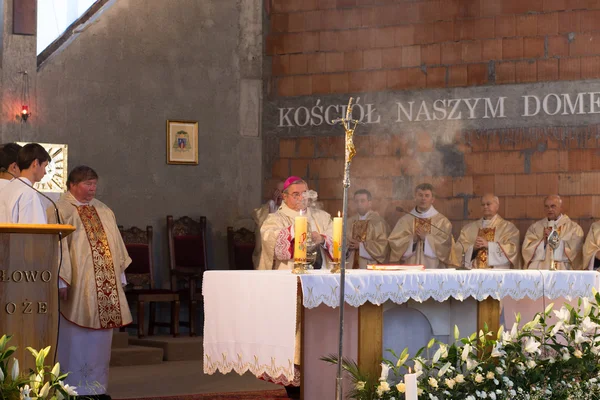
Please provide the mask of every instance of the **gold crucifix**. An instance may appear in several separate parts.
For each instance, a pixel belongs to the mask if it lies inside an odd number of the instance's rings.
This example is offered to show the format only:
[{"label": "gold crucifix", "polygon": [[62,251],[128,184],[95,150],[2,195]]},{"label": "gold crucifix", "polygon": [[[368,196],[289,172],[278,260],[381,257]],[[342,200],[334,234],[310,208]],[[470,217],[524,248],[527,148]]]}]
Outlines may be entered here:
[{"label": "gold crucifix", "polygon": [[345,118],[339,118],[332,121],[332,123],[337,123],[341,122],[345,130],[345,147],[346,163],[350,163],[352,159],[356,153],[355,147],[353,142],[353,138],[356,127],[359,122],[360,121],[352,119],[352,105],[353,99],[352,96],[349,100],[346,112]]}]

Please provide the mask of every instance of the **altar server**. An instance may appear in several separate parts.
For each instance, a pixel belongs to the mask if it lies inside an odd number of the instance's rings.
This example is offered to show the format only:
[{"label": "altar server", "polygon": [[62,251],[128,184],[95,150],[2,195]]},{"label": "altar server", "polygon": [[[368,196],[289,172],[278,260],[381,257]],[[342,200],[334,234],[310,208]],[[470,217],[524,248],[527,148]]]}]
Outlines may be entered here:
[{"label": "altar server", "polygon": [[6,143],[0,150],[0,191],[13,179],[20,176],[20,170],[18,166],[18,153],[22,147],[15,143]]}]

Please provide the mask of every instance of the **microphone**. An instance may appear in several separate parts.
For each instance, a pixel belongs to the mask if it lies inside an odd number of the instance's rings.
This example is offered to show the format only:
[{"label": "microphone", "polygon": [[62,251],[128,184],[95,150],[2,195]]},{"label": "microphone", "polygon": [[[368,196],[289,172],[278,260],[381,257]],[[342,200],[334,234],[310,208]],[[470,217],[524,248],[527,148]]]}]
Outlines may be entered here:
[{"label": "microphone", "polygon": [[50,201],[53,206],[55,211],[55,215],[57,219],[57,223],[61,225],[61,222],[59,212],[57,206],[53,200],[48,196],[43,193],[34,187],[29,185],[18,177],[11,173],[8,169],[4,167],[0,167],[0,172],[4,172],[9,174],[10,175],[16,180],[20,181],[23,184],[35,191],[39,194],[45,198]]},{"label": "microphone", "polygon": [[[418,216],[406,211],[401,206],[396,207],[396,211],[409,215],[424,222],[431,227],[435,228],[440,232],[444,234],[448,238],[452,238],[452,235],[433,224],[426,219]],[[461,246],[462,250],[462,262],[460,267],[463,269],[471,269],[466,267],[466,253],[464,247],[460,241],[456,241]]]}]

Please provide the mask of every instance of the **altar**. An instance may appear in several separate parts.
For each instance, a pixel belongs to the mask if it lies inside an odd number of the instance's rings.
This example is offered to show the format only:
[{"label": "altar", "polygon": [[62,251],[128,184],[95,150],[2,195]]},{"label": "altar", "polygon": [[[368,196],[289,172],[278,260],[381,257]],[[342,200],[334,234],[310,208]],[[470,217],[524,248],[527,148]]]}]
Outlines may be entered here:
[{"label": "altar", "polygon": [[[542,311],[546,304],[591,296],[593,287],[600,288],[600,275],[594,271],[485,270],[458,271],[447,269],[422,271],[381,271],[351,270],[346,273],[345,300],[344,357],[357,361],[362,370],[378,375],[382,356],[393,358],[385,352],[389,347],[399,353],[406,346],[412,354],[434,337],[443,342],[453,341],[453,326],[457,325],[463,337],[483,328],[485,323],[493,332],[498,330],[502,316],[511,316],[520,309],[519,301],[526,301],[529,312]],[[305,400],[334,399],[336,367],[319,360],[324,355],[337,354],[338,342],[340,276],[324,270],[298,276],[286,271],[207,271],[204,276],[203,290],[205,309],[204,348],[204,374],[235,372],[241,374],[249,371],[258,377],[266,374],[283,384],[294,382],[295,364],[300,364],[302,396]],[[501,311],[501,299],[511,300],[505,302]]]}]

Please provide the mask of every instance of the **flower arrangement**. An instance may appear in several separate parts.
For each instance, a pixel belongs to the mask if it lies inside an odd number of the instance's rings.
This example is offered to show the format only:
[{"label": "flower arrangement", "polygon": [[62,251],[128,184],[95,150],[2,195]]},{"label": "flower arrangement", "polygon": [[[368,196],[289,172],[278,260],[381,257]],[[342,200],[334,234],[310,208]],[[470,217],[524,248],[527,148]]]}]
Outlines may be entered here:
[{"label": "flower arrangement", "polygon": [[7,347],[7,344],[12,336],[3,335],[0,339],[0,400],[23,400],[40,399],[59,400],[68,399],[77,395],[76,389],[63,382],[68,374],[61,374],[59,362],[51,368],[44,365],[45,359],[49,353],[51,347],[47,347],[39,351],[29,347],[27,349],[35,358],[36,370],[28,374],[21,373],[18,360],[12,357],[12,363],[9,370],[11,356],[16,350],[15,346]]},{"label": "flower arrangement", "polygon": [[[600,400],[600,294],[594,290],[594,298],[592,302],[585,298],[579,300],[577,309],[566,304],[559,310],[553,310],[553,304],[548,305],[544,311],[519,328],[521,315],[517,315],[517,322],[506,332],[502,326],[497,333],[484,329],[465,338],[460,338],[458,327],[454,329],[455,343],[448,345],[433,339],[410,359],[407,348],[399,356],[389,350],[396,360],[383,360],[381,376],[377,378],[362,373],[354,361],[343,360],[343,368],[352,378],[353,388],[348,396],[355,399],[366,400],[379,399],[404,400],[407,384],[404,379],[410,365],[416,375],[415,399],[424,400],[578,400]],[[321,359],[331,363],[337,363],[337,356],[328,356]]]}]

